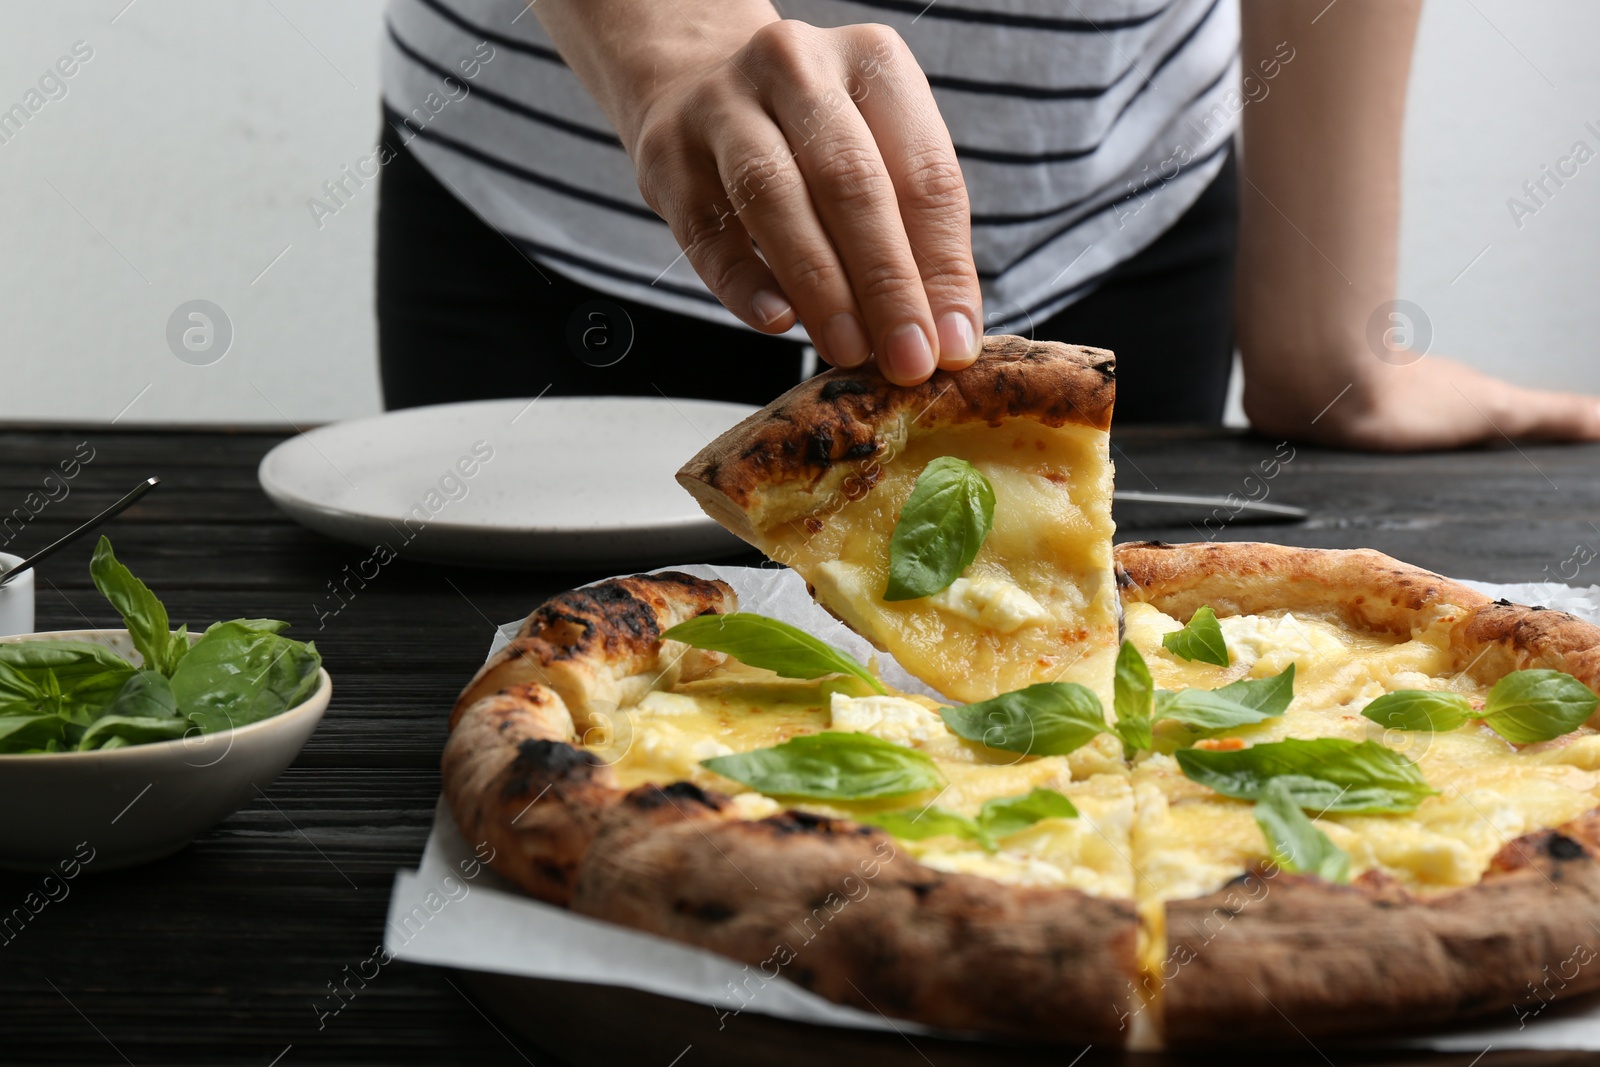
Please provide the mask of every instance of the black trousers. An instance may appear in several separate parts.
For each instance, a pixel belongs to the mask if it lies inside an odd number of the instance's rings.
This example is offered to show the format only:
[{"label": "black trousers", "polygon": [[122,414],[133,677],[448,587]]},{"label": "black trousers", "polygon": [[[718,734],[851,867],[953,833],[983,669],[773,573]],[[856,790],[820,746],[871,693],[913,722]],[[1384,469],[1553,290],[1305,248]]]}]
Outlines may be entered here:
[{"label": "black trousers", "polygon": [[[387,409],[474,399],[549,395],[660,395],[765,403],[800,380],[802,345],[609,296],[535,264],[455,198],[391,135],[384,137],[396,155],[381,171],[377,240],[377,308],[381,380]],[[1233,347],[1231,312],[1238,206],[1236,165],[1231,152],[1220,174],[1187,213],[1158,240],[1110,274],[1092,293],[1033,328],[1033,337],[1108,348],[1118,354],[1117,422],[1221,422]]]}]

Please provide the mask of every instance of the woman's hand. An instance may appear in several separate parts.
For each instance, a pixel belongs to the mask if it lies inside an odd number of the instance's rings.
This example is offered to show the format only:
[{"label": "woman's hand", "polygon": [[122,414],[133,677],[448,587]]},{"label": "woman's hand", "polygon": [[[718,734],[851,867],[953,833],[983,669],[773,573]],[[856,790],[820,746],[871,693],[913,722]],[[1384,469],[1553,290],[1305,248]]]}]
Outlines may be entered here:
[{"label": "woman's hand", "polygon": [[1443,357],[1427,356],[1401,366],[1378,362],[1367,352],[1356,357],[1376,366],[1364,367],[1342,386],[1326,375],[1319,376],[1322,391],[1307,390],[1304,380],[1275,389],[1269,384],[1247,381],[1244,405],[1253,427],[1263,434],[1288,439],[1303,439],[1373,451],[1414,451],[1456,448],[1487,442],[1527,438],[1566,441],[1600,440],[1600,399],[1576,394],[1523,388]]},{"label": "woman's hand", "polygon": [[938,367],[956,369],[972,363],[982,337],[981,296],[971,253],[969,210],[964,181],[947,131],[917,61],[892,29],[871,24],[828,29],[778,19],[766,2],[645,4],[635,0],[583,0],[583,4],[546,1],[534,9],[613,121],[636,164],[644,200],[667,221],[698,274],[729,310],[755,329],[776,334],[802,322],[822,358],[835,366],[855,367],[874,355],[884,376],[901,385],[923,381]]},{"label": "woman's hand", "polygon": [[1600,440],[1600,402],[1592,397],[1519,387],[1449,360],[1388,347],[1383,309],[1395,307],[1400,196],[1401,128],[1412,44],[1420,0],[1346,0],[1332,7],[1323,0],[1244,0],[1242,49],[1246,64],[1287,44],[1295,51],[1267,95],[1245,107],[1238,322],[1245,376],[1243,404],[1254,428],[1274,436],[1387,451],[1450,448],[1509,438]]}]

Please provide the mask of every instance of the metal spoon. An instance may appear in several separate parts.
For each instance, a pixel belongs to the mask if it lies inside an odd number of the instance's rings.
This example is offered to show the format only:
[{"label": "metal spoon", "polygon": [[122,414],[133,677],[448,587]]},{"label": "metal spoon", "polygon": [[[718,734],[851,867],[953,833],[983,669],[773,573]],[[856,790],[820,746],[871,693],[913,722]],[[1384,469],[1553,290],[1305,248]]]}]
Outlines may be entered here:
[{"label": "metal spoon", "polygon": [[1115,490],[1112,498],[1117,501],[1140,503],[1184,505],[1207,509],[1222,508],[1234,513],[1244,512],[1252,515],[1260,521],[1295,521],[1307,519],[1310,515],[1306,509],[1294,506],[1244,500],[1234,497],[1142,492],[1129,490]]},{"label": "metal spoon", "polygon": [[122,498],[86,522],[48,546],[9,569],[0,573],[0,587],[4,586],[19,574],[32,568],[38,563],[52,555],[81,536],[119,514],[161,483],[158,477],[150,477]]}]

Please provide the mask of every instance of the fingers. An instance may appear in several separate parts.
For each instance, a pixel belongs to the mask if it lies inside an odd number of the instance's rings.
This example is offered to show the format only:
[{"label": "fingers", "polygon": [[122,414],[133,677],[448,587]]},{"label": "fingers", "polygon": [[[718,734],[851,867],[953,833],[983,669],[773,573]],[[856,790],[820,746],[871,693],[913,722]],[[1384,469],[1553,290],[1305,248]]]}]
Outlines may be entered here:
[{"label": "fingers", "polygon": [[[776,23],[752,40],[751,72],[762,102],[777,124],[803,195],[834,253],[849,302],[831,299],[834,276],[807,269],[802,281],[815,287],[815,292],[788,291],[815,339],[821,326],[819,352],[838,363],[836,337],[865,338],[883,373],[893,381],[909,384],[926,379],[936,367],[936,328],[900,217],[893,180],[873,136],[845,89],[846,63],[839,34],[825,35],[795,24]],[[798,243],[789,229],[798,214],[787,184],[752,197],[740,215],[780,279],[785,276],[785,256],[798,253],[808,269],[818,257],[807,240]],[[724,173],[744,165],[738,155],[750,151],[731,135],[715,148]]]},{"label": "fingers", "polygon": [[836,366],[853,367],[865,362],[873,351],[872,337],[865,330],[853,295],[850,277],[804,177],[782,133],[763,114],[759,126],[727,127],[711,132],[710,143],[726,193],[741,222],[802,321],[822,357]]},{"label": "fingers", "polygon": [[[1505,431],[1508,436],[1563,441],[1581,441],[1600,440],[1600,398],[1578,394],[1538,390],[1514,389],[1510,398],[1508,425]],[[1507,386],[1502,382],[1495,382],[1503,391]]]},{"label": "fingers", "polygon": [[655,143],[647,132],[638,150],[640,185],[646,200],[668,223],[691,265],[713,294],[743,322],[764,333],[782,333],[794,325],[797,317],[783,286],[757,252],[714,170],[696,163],[696,152],[678,136],[663,136]]},{"label": "fingers", "polygon": [[792,134],[798,125],[832,104],[811,136],[798,147],[796,160],[819,216],[843,266],[863,326],[883,374],[896,383],[911,384],[925,380],[937,366],[937,329],[901,219],[893,182],[869,128],[847,98],[836,92],[816,108],[807,109],[808,98],[788,96],[774,102],[780,124]]},{"label": "fingers", "polygon": [[957,370],[976,360],[982,334],[982,299],[971,248],[970,208],[965,183],[951,140],[926,79],[906,48],[892,32],[878,27],[859,27],[857,76],[846,85],[887,161],[907,239],[915,257],[926,297],[936,323],[940,367]]}]

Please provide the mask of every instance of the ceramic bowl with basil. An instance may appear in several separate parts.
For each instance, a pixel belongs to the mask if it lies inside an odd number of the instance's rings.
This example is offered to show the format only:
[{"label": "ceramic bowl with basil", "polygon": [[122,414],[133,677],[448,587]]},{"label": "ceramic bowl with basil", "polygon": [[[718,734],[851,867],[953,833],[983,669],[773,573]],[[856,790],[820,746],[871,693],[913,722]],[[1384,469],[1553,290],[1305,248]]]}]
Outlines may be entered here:
[{"label": "ceramic bowl with basil", "polygon": [[69,631],[0,638],[0,804],[15,815],[0,830],[0,868],[43,871],[75,857],[93,871],[128,866],[176,851],[198,834],[257,797],[296,756],[327,708],[333,686],[314,644],[284,637],[287,623],[248,617],[215,623],[199,633],[171,626],[163,602],[116,557],[109,540],[102,538],[90,564],[94,584],[124,619],[126,629]]}]

